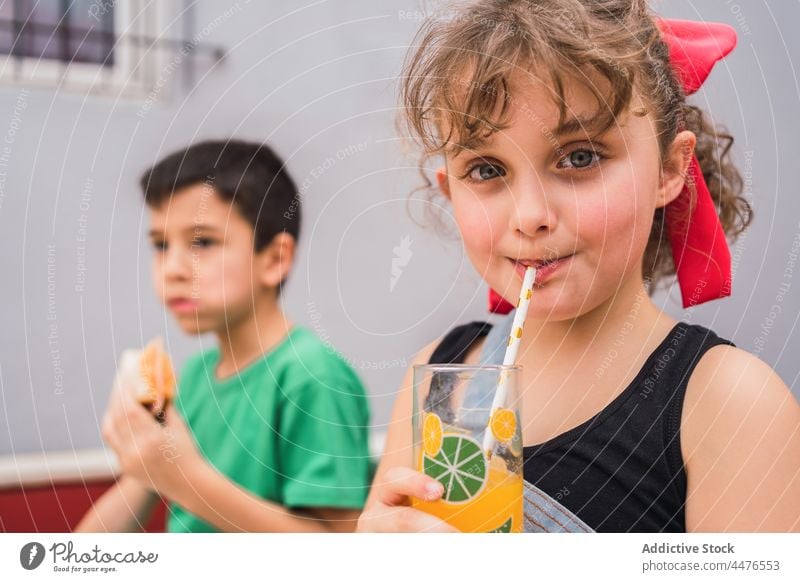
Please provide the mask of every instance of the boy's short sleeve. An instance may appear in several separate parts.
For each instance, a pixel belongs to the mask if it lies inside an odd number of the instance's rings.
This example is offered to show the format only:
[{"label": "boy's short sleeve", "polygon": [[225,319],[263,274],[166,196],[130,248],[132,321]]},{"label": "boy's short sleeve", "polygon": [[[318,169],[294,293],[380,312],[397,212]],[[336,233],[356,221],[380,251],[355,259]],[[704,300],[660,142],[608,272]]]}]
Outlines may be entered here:
[{"label": "boy's short sleeve", "polygon": [[344,363],[320,373],[314,373],[304,368],[293,370],[292,379],[283,385],[284,396],[280,418],[278,467],[283,481],[283,504],[287,507],[330,507],[359,509],[363,507],[368,491],[370,474],[370,462],[368,440],[369,415],[365,392],[356,375],[350,371],[341,369]]}]

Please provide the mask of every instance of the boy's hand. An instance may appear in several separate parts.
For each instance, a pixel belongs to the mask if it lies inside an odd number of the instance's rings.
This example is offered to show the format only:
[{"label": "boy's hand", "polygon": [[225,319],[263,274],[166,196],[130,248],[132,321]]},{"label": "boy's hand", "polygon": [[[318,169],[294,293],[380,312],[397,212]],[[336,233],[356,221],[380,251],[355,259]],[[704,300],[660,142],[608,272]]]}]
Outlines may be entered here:
[{"label": "boy's hand", "polygon": [[165,421],[162,425],[126,390],[115,387],[102,426],[102,436],[117,455],[123,474],[130,476],[146,487],[172,499],[178,499],[191,481],[191,473],[204,462],[184,421],[170,404],[165,411]]},{"label": "boy's hand", "polygon": [[357,532],[416,532],[449,533],[458,531],[445,522],[431,515],[408,506],[410,496],[434,502],[444,494],[443,486],[433,479],[408,467],[395,467],[388,470],[381,482],[375,484],[376,490],[373,498],[359,519]]}]

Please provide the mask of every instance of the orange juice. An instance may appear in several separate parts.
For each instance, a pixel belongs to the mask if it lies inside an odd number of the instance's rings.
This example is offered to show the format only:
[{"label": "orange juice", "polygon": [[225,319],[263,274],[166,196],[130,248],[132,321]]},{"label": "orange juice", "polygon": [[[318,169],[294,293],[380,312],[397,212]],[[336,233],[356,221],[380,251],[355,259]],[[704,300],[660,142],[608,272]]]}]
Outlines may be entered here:
[{"label": "orange juice", "polygon": [[523,484],[521,475],[491,466],[489,470],[487,480],[483,489],[475,498],[463,503],[453,503],[442,500],[431,502],[413,499],[412,506],[440,518],[463,532],[502,532],[521,533],[523,528],[522,507]]},{"label": "orange juice", "polygon": [[444,486],[444,494],[440,500],[429,502],[417,499],[411,501],[414,507],[438,517],[464,532],[486,532],[509,533],[522,531],[522,502],[523,486],[521,473],[509,471],[505,460],[496,454],[488,461],[480,443],[469,434],[444,431],[437,415],[428,415],[423,430],[424,444],[417,459],[417,470],[439,481]]}]

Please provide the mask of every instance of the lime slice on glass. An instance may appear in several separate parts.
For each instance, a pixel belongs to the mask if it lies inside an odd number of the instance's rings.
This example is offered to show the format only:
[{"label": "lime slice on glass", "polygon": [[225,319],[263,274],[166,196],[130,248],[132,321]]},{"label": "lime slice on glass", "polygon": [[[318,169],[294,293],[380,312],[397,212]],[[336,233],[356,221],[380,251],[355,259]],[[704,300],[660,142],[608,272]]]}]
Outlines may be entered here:
[{"label": "lime slice on glass", "polygon": [[423,455],[423,472],[441,483],[444,488],[443,500],[452,503],[464,503],[479,495],[486,483],[487,477],[487,467],[485,458],[480,444],[472,438],[462,435],[452,434],[446,434],[442,436],[441,448],[436,456]]},{"label": "lime slice on glass", "polygon": [[513,518],[510,517],[504,524],[497,528],[490,531],[486,533],[510,533],[512,529],[513,522]]}]

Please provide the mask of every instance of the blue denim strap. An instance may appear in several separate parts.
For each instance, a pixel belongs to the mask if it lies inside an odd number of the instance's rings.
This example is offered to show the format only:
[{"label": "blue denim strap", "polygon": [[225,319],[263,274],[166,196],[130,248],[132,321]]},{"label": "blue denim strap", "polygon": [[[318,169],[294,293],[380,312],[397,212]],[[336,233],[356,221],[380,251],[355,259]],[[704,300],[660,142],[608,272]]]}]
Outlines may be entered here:
[{"label": "blue denim strap", "polygon": [[591,528],[557,501],[528,482],[524,480],[524,505],[523,509],[524,529],[525,533],[550,533],[555,532],[572,533],[581,532],[585,533],[594,532]]},{"label": "blue denim strap", "polygon": [[[593,532],[593,530],[569,510],[557,501],[529,482],[524,481],[524,532],[529,533],[560,532]],[[480,364],[501,364],[503,359],[508,338],[512,326],[514,311],[495,323],[486,338],[482,351],[480,360]],[[479,395],[473,392],[473,399],[491,402],[495,386],[484,386],[479,390],[484,393]],[[483,390],[492,391],[487,393]]]}]

